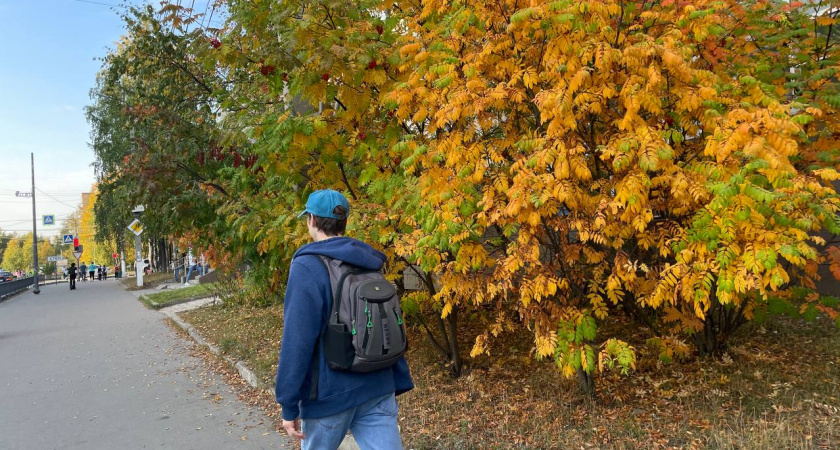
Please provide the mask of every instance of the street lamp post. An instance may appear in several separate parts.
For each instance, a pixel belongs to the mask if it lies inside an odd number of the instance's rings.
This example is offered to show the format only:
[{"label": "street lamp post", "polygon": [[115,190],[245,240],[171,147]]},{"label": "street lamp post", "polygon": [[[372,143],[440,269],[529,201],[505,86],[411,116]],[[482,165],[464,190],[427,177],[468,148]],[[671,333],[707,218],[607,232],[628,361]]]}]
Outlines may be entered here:
[{"label": "street lamp post", "polygon": [[34,153],[31,153],[32,188],[33,225],[33,257],[34,275],[33,294],[40,294],[39,283],[38,263],[37,242],[36,212],[35,193],[34,161]]}]

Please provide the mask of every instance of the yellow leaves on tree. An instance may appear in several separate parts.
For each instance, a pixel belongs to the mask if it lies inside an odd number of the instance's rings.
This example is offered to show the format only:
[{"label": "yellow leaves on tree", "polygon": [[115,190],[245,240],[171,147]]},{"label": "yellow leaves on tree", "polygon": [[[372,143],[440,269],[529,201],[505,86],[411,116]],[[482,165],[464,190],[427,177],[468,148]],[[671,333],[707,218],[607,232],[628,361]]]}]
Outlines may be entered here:
[{"label": "yellow leaves on tree", "polygon": [[[457,295],[465,305],[475,296],[487,299],[489,292],[519,300],[508,304],[534,330],[562,322],[572,310],[587,308],[600,320],[609,315],[609,305],[629,301],[667,313],[665,320],[683,330],[700,331],[711,309],[733,304],[742,321],[755,295],[765,296],[788,285],[791,275],[775,261],[781,256],[799,268],[816,255],[806,243],[805,221],[816,227],[815,212],[796,206],[811,201],[836,212],[833,189],[824,182],[837,174],[831,169],[815,175],[798,171],[793,162],[798,155],[800,126],[791,119],[790,105],[766,93],[759,84],[710,69],[698,52],[698,44],[737,25],[718,2],[702,1],[679,7],[656,6],[643,10],[616,2],[532,2],[525,8],[512,1],[462,3],[456,8],[443,0],[423,3],[423,25],[410,21],[399,51],[405,79],[389,95],[399,120],[423,126],[423,132],[409,136],[414,145],[425,149],[411,160],[428,219],[420,224],[425,234],[448,237],[451,243],[473,249],[454,252],[455,263],[425,266],[430,271],[457,269],[447,276],[446,295]],[[535,335],[538,354],[545,355],[554,341],[546,333]],[[440,252],[439,239],[418,240],[418,252]],[[484,276],[483,286],[468,282],[478,273]],[[471,260],[478,245],[482,247],[480,263]]]}]

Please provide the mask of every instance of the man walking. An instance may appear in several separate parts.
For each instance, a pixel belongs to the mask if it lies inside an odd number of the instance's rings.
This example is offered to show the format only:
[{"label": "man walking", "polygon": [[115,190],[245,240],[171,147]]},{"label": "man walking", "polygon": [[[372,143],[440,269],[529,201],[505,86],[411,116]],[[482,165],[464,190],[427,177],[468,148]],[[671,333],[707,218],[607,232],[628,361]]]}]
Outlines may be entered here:
[{"label": "man walking", "polygon": [[283,426],[289,435],[302,440],[302,449],[336,450],[349,429],[362,449],[393,450],[402,448],[397,419],[398,408],[395,396],[411,390],[414,386],[404,356],[391,366],[365,373],[346,372],[332,369],[326,361],[320,337],[329,317],[333,294],[328,270],[321,256],[344,262],[360,269],[377,271],[381,269],[386,259],[385,255],[363,242],[344,236],[350,207],[347,200],[339,191],[323,190],[311,193],[301,216],[305,216],[312,242],[298,249],[292,259],[284,304],[284,325],[276,383],[276,399],[282,406]]},{"label": "man walking", "polygon": [[95,280],[95,275],[97,267],[94,262],[91,262],[89,266],[88,267],[88,272],[90,280],[93,281]]},{"label": "man walking", "polygon": [[87,267],[83,261],[80,265],[79,269],[80,275],[81,280],[84,282],[86,281],[87,273]]},{"label": "man walking", "polygon": [[69,282],[70,290],[75,290],[76,288],[76,283],[77,269],[75,263],[71,263],[71,266],[67,269],[69,277]]}]

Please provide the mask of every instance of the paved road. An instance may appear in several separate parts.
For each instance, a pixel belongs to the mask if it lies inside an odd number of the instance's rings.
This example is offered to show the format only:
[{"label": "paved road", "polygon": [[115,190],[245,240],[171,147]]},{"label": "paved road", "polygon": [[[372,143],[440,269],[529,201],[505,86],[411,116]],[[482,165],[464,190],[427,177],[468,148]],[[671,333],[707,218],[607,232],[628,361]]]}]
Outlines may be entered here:
[{"label": "paved road", "polygon": [[233,389],[225,384],[200,359],[190,355],[191,342],[182,338],[166,325],[162,313],[146,309],[132,294],[123,291],[114,279],[102,282],[79,283],[77,290],[71,291],[64,285],[42,287],[40,296],[25,292],[0,303],[0,449],[232,449],[292,448],[284,436],[274,431],[271,421],[258,410],[239,402]]}]

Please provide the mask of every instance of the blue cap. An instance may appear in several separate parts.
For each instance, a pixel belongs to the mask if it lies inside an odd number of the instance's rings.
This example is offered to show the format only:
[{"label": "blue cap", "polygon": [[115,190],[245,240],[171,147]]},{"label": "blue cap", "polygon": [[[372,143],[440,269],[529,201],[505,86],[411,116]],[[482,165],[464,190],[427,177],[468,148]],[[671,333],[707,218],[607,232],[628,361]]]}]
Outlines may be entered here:
[{"label": "blue cap", "polygon": [[[349,203],[345,196],[339,192],[331,189],[313,191],[309,196],[306,205],[306,209],[297,216],[300,217],[307,213],[319,217],[330,218],[340,220],[346,219],[350,209]],[[339,205],[344,207],[347,213],[343,216],[337,215],[333,213],[334,208]]]}]

